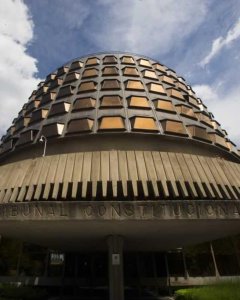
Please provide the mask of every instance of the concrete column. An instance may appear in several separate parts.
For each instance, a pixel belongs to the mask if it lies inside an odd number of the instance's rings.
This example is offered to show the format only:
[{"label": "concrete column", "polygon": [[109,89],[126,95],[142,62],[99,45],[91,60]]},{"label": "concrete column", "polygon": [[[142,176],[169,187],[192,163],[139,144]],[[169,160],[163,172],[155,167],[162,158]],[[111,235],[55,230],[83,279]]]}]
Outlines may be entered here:
[{"label": "concrete column", "polygon": [[109,273],[109,284],[110,300],[123,300],[124,298],[123,265],[123,239],[121,236],[117,236],[113,235],[115,236],[110,236],[108,237],[108,241]]}]

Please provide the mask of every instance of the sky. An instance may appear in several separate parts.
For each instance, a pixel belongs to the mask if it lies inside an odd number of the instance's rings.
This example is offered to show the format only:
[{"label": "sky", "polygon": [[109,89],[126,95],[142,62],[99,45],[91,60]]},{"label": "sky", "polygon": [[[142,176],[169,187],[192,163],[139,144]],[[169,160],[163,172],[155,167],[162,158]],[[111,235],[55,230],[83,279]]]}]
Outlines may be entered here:
[{"label": "sky", "polygon": [[229,133],[229,137],[240,147],[240,42],[240,0],[87,0],[0,0],[0,136],[4,133],[39,82],[45,78],[48,74],[71,59],[91,53],[107,51],[123,51],[132,52],[148,56],[176,71],[178,75],[184,77],[215,117]]}]

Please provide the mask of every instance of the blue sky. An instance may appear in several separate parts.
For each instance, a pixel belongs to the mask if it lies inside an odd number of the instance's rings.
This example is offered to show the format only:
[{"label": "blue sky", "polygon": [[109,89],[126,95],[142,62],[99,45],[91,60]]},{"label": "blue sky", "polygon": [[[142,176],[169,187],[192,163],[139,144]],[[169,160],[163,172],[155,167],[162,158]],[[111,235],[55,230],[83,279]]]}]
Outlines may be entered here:
[{"label": "blue sky", "polygon": [[239,118],[240,104],[240,6],[239,0],[119,0],[0,0],[0,50],[2,54],[0,60],[0,97],[0,133],[10,126],[11,122],[38,82],[53,70],[62,65],[70,59],[90,53],[105,51],[129,51],[149,56],[175,70],[179,75],[183,76],[213,113],[216,118],[229,133],[230,138],[240,146]]}]

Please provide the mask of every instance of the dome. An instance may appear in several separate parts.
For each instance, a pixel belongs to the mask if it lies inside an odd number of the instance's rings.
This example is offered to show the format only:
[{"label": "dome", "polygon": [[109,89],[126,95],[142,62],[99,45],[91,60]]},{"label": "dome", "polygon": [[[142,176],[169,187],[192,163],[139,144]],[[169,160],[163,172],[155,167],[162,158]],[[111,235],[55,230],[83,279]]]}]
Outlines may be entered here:
[{"label": "dome", "polygon": [[[228,139],[227,134],[202,102],[182,77],[178,77],[174,71],[156,61],[146,57],[123,53],[112,53],[87,56],[72,60],[47,76],[45,81],[39,83],[38,89],[34,91],[13,122],[6,135],[2,137],[1,158],[9,157],[34,146],[39,146],[39,139],[43,134],[51,144],[55,142],[60,143],[68,139],[66,151],[71,152],[71,141],[79,138],[100,139],[111,134],[117,140],[118,138],[131,139],[140,134],[146,134],[139,139],[148,139],[147,134],[155,139],[159,149],[170,143],[172,148],[178,144],[185,148],[193,147],[197,153],[205,150],[234,160],[239,158],[239,154],[233,143]],[[54,152],[62,151],[55,147]]]},{"label": "dome", "polygon": [[[225,222],[224,232],[218,222],[208,230],[209,238],[235,232],[239,221],[236,214],[240,191],[240,177],[239,154],[234,144],[228,139],[227,134],[188,84],[172,70],[157,61],[150,58],[129,53],[101,53],[77,58],[65,64],[50,74],[46,78],[31,95],[2,139],[0,157],[0,213],[2,220],[8,221],[17,216],[20,220],[61,219],[63,206],[75,221],[79,218],[112,219],[144,219],[143,212],[137,205],[153,205],[152,208],[164,204],[169,212],[162,219],[179,219],[172,204],[180,205],[183,219],[197,219],[193,226],[187,230],[186,223],[181,227],[172,222],[177,229],[175,239],[169,240],[163,225],[161,236],[166,246],[176,246],[180,242],[203,240],[205,229],[199,225],[201,218],[214,218],[218,221],[232,216],[235,222]],[[51,237],[48,241],[60,243],[59,234],[57,225],[51,234],[45,225],[37,226],[35,221],[28,238],[40,241],[39,228],[46,229]],[[115,231],[125,236],[133,234],[135,229],[114,224]],[[26,227],[29,223],[22,222],[17,233],[13,225],[11,235],[26,235]],[[160,222],[144,227],[145,237],[150,231],[149,240]],[[80,236],[75,226],[69,221],[68,225],[73,235]],[[2,230],[10,234],[10,224],[2,222]],[[102,233],[99,226],[99,235],[107,234],[108,230],[105,226]],[[227,201],[228,213],[222,216]],[[57,216],[50,212],[57,208]],[[154,211],[149,218],[154,221]],[[83,238],[89,231],[81,232]],[[81,210],[81,206],[85,207],[83,216]],[[56,223],[61,227],[63,223]],[[47,243],[46,238],[41,241]]]}]

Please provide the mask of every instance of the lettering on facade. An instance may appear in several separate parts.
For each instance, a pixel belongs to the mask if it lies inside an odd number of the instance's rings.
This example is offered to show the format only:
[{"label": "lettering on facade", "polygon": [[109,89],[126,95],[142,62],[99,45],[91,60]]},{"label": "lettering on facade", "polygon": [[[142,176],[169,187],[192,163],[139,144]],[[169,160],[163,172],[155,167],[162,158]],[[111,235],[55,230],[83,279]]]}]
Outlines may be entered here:
[{"label": "lettering on facade", "polygon": [[76,202],[67,202],[63,203],[59,202],[20,203],[9,203],[0,205],[0,220],[13,219],[29,220],[30,219],[77,219],[81,220],[94,219],[174,219],[205,219],[220,218],[233,219],[240,218],[240,201],[200,201],[170,200],[168,201],[140,201],[136,202],[126,201],[117,201],[119,202],[110,201],[86,202],[88,201]]}]

